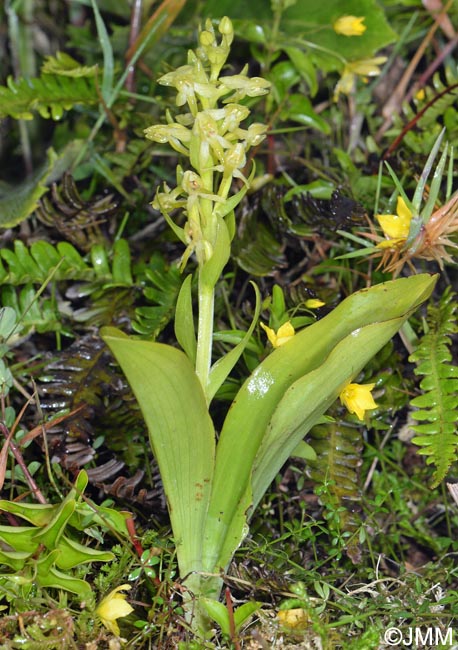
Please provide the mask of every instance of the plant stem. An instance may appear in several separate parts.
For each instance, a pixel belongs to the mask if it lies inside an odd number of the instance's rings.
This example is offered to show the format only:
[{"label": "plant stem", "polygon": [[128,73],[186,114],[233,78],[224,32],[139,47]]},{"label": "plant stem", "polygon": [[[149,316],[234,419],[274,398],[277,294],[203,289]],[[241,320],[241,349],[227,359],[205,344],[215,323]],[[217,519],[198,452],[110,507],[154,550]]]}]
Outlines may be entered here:
[{"label": "plant stem", "polygon": [[207,396],[207,390],[208,380],[211,362],[213,327],[214,307],[214,287],[207,284],[202,281],[202,274],[199,270],[198,297],[198,329],[197,342],[196,365],[196,373],[201,383],[205,395]]}]

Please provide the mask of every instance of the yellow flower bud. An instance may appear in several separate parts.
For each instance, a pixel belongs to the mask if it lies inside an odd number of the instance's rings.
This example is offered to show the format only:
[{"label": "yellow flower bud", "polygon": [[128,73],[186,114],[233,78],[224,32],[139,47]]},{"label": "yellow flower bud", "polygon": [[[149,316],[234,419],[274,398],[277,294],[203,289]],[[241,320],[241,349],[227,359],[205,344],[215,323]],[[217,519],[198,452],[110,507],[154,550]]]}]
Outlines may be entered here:
[{"label": "yellow flower bud", "polygon": [[218,28],[218,29],[220,33],[225,35],[226,36],[233,36],[234,32],[232,22],[229,17],[225,16],[220,20],[220,22]]},{"label": "yellow flower bud", "polygon": [[321,307],[325,305],[325,302],[322,301],[318,299],[309,299],[305,301],[305,306],[310,309],[316,309]]},{"label": "yellow flower bud", "polygon": [[336,33],[341,35],[350,36],[358,36],[362,35],[366,31],[366,27],[363,23],[366,17],[358,17],[351,15],[344,15],[337,19],[333,24],[333,28]]}]

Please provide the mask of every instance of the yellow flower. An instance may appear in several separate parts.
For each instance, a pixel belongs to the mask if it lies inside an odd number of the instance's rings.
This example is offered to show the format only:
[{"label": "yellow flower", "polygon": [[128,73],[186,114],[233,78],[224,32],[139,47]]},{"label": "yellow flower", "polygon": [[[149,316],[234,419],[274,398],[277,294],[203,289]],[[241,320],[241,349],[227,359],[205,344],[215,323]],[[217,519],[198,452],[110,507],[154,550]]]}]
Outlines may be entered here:
[{"label": "yellow flower", "polygon": [[322,301],[318,299],[309,299],[305,301],[305,306],[310,309],[314,309],[319,308],[325,305],[325,302]]},{"label": "yellow flower", "polygon": [[96,614],[106,628],[116,636],[120,635],[119,627],[116,621],[119,618],[127,616],[133,611],[133,607],[126,601],[127,596],[118,592],[131,589],[131,585],[127,584],[123,584],[110,592],[99,604],[95,611]]},{"label": "yellow flower", "polygon": [[398,244],[405,241],[408,236],[412,217],[412,213],[405,202],[403,198],[399,195],[396,210],[397,214],[393,215],[376,215],[377,220],[378,220],[387,240],[378,244],[378,248],[384,248]]},{"label": "yellow flower", "polygon": [[346,406],[346,407],[350,413],[355,413],[360,420],[364,420],[365,411],[377,408],[377,405],[372,396],[371,392],[375,385],[375,383],[369,384],[360,384],[350,383],[341,391],[340,396],[341,403]]},{"label": "yellow flower", "polygon": [[299,608],[293,608],[295,609],[280,610],[277,615],[279,622],[283,625],[290,628],[297,628],[302,629],[306,627],[312,623],[311,619],[308,613],[305,609]]},{"label": "yellow flower", "polygon": [[336,33],[341,35],[350,36],[360,36],[366,31],[366,27],[363,23],[366,17],[358,17],[351,15],[344,15],[337,19],[333,24],[333,28]]},{"label": "yellow flower", "polygon": [[295,335],[295,331],[293,326],[291,324],[289,320],[280,327],[276,333],[274,330],[261,323],[261,327],[263,328],[267,335],[268,339],[271,343],[274,348],[277,348],[283,345]]},{"label": "yellow flower", "polygon": [[379,75],[381,71],[380,66],[387,61],[387,57],[381,56],[368,59],[363,59],[351,62],[347,62],[345,66],[340,79],[336,86],[334,94],[334,101],[336,101],[341,93],[348,95],[352,92],[357,75],[364,77],[370,77]]}]

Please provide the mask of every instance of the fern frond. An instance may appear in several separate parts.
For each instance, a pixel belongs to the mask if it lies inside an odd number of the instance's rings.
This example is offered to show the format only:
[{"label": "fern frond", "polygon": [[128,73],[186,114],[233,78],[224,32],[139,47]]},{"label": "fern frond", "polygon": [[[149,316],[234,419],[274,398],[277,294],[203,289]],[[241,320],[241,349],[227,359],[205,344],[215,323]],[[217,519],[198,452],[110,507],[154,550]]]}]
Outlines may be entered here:
[{"label": "fern frond", "polygon": [[137,404],[126,382],[119,372],[101,339],[91,334],[75,341],[67,350],[53,354],[53,359],[46,367],[45,373],[37,381],[43,413],[54,413],[57,409],[68,409],[71,415],[48,430],[47,442],[54,460],[67,469],[75,471],[97,459],[96,467],[88,468],[89,480],[108,494],[131,503],[139,503],[148,510],[163,511],[162,503],[163,497],[158,478],[154,479],[154,490],[143,478],[145,472],[138,467],[144,463],[144,424]]},{"label": "fern frond", "polygon": [[177,266],[168,266],[160,255],[153,255],[148,265],[143,271],[144,279],[139,278],[142,284],[146,285],[143,290],[143,295],[150,304],[139,307],[135,311],[136,319],[132,324],[133,329],[138,333],[155,339],[159,333],[166,327],[173,317],[178,294],[182,284],[182,276]]},{"label": "fern frond", "polygon": [[16,82],[10,76],[7,81],[7,86],[0,86],[0,118],[9,117],[28,120],[33,119],[33,113],[37,112],[44,118],[61,119],[65,110],[69,110],[78,104],[91,105],[99,102],[94,78],[85,76],[77,77],[72,77],[60,74],[45,74],[37,78],[31,79],[20,78]]},{"label": "fern frond", "polygon": [[336,529],[344,537],[348,538],[346,545],[346,551],[352,561],[357,562],[360,554],[358,546],[358,541],[351,537],[357,528],[359,523],[354,504],[360,501],[361,495],[359,484],[359,469],[362,463],[362,447],[363,441],[361,428],[353,426],[344,422],[333,421],[313,427],[309,434],[310,438],[308,441],[315,451],[317,457],[315,461],[307,460],[307,473],[313,480],[322,485],[324,489],[319,489],[321,500],[329,513],[328,520],[330,527]]},{"label": "fern frond", "polygon": [[413,429],[418,435],[413,438],[412,442],[420,446],[419,453],[428,457],[426,463],[436,465],[430,486],[435,487],[444,479],[451,465],[458,457],[458,434],[457,430],[458,414],[458,367],[452,364],[451,343],[451,336],[458,332],[455,312],[457,308],[456,296],[450,291],[446,291],[437,305],[429,305],[427,316],[427,332],[420,341],[417,349],[410,357],[410,361],[418,364],[414,374],[424,376],[420,383],[423,394],[413,399],[410,404],[417,409],[412,413],[412,417],[421,424],[414,425]]},{"label": "fern frond", "polygon": [[5,248],[0,251],[0,284],[20,285],[29,284],[41,284],[45,282],[53,270],[58,267],[52,279],[57,280],[99,281],[124,285],[132,285],[132,279],[130,269],[130,255],[128,245],[125,240],[118,240],[115,244],[113,250],[113,257],[111,267],[108,252],[100,245],[93,246],[90,260],[80,255],[74,246],[67,242],[60,242],[54,246],[45,241],[36,241],[28,248],[21,240],[14,240],[14,250]]}]

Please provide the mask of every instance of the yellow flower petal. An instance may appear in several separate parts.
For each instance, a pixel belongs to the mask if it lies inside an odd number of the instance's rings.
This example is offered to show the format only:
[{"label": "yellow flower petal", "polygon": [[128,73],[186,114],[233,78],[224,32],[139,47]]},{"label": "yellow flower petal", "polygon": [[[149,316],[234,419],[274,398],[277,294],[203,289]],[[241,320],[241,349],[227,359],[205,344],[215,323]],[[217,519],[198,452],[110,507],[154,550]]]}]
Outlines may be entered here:
[{"label": "yellow flower petal", "polygon": [[337,19],[333,24],[333,28],[336,33],[341,35],[350,36],[360,36],[366,31],[366,27],[363,23],[366,17],[358,17],[351,15],[344,15]]},{"label": "yellow flower petal", "polygon": [[261,322],[261,326],[267,334],[268,339],[274,348],[278,348],[292,338],[295,334],[294,328],[289,321],[281,326],[275,334],[275,331],[262,323]]},{"label": "yellow flower petal", "polygon": [[314,309],[319,308],[325,305],[325,302],[322,301],[318,299],[309,299],[305,301],[305,306],[310,309]]},{"label": "yellow flower petal", "polygon": [[406,203],[400,195],[397,200],[397,205],[396,210],[399,217],[405,220],[410,228],[410,222],[412,218],[412,214]]},{"label": "yellow flower petal", "polygon": [[402,197],[398,197],[397,206],[397,215],[375,215],[386,237],[391,240],[404,240],[408,237],[412,215],[410,210]]},{"label": "yellow flower petal", "polygon": [[128,584],[124,584],[114,589],[104,598],[102,600],[95,611],[96,614],[104,626],[116,636],[120,635],[119,627],[117,623],[117,619],[128,615],[133,611],[133,607],[126,601],[127,596],[125,594],[117,593],[123,590],[130,590],[132,587]]},{"label": "yellow flower petal", "polygon": [[347,408],[350,413],[355,413],[359,420],[364,420],[365,410],[371,410],[377,408],[377,405],[374,400],[371,392],[375,385],[375,383],[369,384],[360,384],[350,383],[341,391],[340,396],[341,403]]}]

